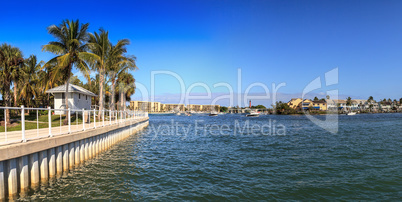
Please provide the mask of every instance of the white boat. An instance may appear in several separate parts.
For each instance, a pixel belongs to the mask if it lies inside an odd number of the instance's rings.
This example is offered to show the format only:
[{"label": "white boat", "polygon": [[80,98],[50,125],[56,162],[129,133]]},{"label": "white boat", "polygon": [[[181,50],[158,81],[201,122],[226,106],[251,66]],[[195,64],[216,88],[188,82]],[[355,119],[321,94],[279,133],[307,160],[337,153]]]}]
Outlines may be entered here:
[{"label": "white boat", "polygon": [[250,113],[245,116],[247,117],[259,117],[259,113],[256,111],[251,111]]},{"label": "white boat", "polygon": [[353,116],[351,115],[356,115],[356,112],[350,112],[346,115]]},{"label": "white boat", "polygon": [[176,115],[178,115],[178,116],[182,114],[179,112],[177,112]]},{"label": "white boat", "polygon": [[218,116],[218,112],[212,112],[208,115],[211,116]]}]

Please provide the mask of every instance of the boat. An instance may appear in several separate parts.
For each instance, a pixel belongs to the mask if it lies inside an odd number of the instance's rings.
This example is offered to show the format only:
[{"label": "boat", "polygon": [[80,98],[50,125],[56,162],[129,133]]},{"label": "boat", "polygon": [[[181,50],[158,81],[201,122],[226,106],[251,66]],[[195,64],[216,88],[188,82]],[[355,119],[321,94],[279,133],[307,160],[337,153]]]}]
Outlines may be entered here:
[{"label": "boat", "polygon": [[347,115],[352,116],[352,115],[356,115],[356,112],[350,112],[348,113],[347,114]]},{"label": "boat", "polygon": [[250,113],[245,116],[247,117],[259,117],[259,113],[256,111],[251,111]]},{"label": "boat", "polygon": [[218,113],[216,112],[212,112],[208,115],[211,116],[218,116]]},{"label": "boat", "polygon": [[179,112],[177,112],[176,115],[178,115],[178,116],[182,114]]}]

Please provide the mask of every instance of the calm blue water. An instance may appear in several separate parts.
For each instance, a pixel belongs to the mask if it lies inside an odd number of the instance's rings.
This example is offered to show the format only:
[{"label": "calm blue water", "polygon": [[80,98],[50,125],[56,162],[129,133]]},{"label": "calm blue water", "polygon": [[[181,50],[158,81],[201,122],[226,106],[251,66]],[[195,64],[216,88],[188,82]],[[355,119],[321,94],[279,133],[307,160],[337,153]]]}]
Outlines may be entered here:
[{"label": "calm blue water", "polygon": [[[401,200],[402,193],[402,114],[363,114],[354,116],[339,116],[339,132],[335,135],[320,128],[303,116],[278,116],[272,115],[249,118],[238,115],[225,115],[216,117],[200,116],[151,116],[148,129],[123,141],[87,165],[75,171],[67,177],[59,180],[52,185],[36,192],[25,200],[81,200],[86,199],[101,200],[160,200],[164,201],[185,200],[312,200]],[[265,134],[271,130],[271,134],[261,135],[261,130],[242,130],[247,120],[250,128],[255,124],[259,125],[268,124],[270,120],[273,124],[263,130]],[[273,125],[283,129],[277,135],[272,131]],[[225,129],[220,135],[218,127]]]}]

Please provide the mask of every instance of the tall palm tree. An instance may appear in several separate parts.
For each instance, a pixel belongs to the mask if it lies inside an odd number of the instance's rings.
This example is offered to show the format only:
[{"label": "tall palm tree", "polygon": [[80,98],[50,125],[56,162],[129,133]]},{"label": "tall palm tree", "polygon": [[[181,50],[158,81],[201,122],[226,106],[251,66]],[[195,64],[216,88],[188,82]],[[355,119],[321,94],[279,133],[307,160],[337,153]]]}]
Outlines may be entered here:
[{"label": "tall palm tree", "polygon": [[25,64],[21,70],[21,74],[20,76],[22,81],[21,84],[23,84],[20,91],[20,95],[27,105],[28,106],[32,106],[32,102],[33,98],[37,99],[39,94],[44,89],[40,89],[39,90],[38,85],[40,85],[39,80],[38,73],[42,68],[43,61],[38,62],[36,57],[35,55],[31,55],[27,60],[26,58]]},{"label": "tall palm tree", "polygon": [[19,65],[12,69],[11,74],[12,81],[13,85],[13,91],[14,107],[17,107],[18,105],[18,101],[19,101],[18,97],[19,91],[20,90],[19,87],[21,83],[22,79],[21,75],[23,66],[24,63],[21,64],[23,65]]},{"label": "tall palm tree", "polygon": [[[104,29],[99,29],[99,33],[95,32],[94,33],[94,34],[89,33],[89,41],[88,41],[91,52],[97,55],[99,59],[94,65],[94,67],[99,74],[99,110],[103,110],[104,106],[104,90],[105,80],[106,62],[111,46],[108,35],[108,31],[102,30]],[[103,113],[99,113],[99,119]]]},{"label": "tall palm tree", "polygon": [[[12,73],[15,69],[20,67],[23,63],[24,62],[22,53],[20,49],[18,48],[5,43],[3,43],[0,47],[0,82],[2,83],[1,88],[1,94],[2,94],[5,106],[8,107],[10,106],[10,87],[13,80],[12,79]],[[7,123],[10,123],[10,116],[9,109],[6,109]]]},{"label": "tall palm tree", "polygon": [[65,84],[66,89],[65,94],[65,101],[66,109],[68,109],[68,89],[73,66],[80,70],[89,81],[89,68],[87,63],[92,64],[98,59],[98,56],[92,53],[87,52],[88,48],[87,44],[88,38],[88,31],[89,24],[80,24],[79,20],[73,21],[67,20],[63,20],[61,24],[57,26],[56,25],[52,25],[47,28],[49,34],[50,34],[57,40],[48,43],[42,47],[42,51],[50,52],[57,55],[46,63],[47,66],[52,66],[51,71],[51,80],[53,81],[57,79],[62,80]]},{"label": "tall palm tree", "polygon": [[116,83],[119,76],[121,74],[127,70],[134,70],[138,69],[135,62],[137,57],[133,56],[127,56],[123,55],[127,52],[126,47],[128,44],[129,46],[129,40],[125,39],[121,39],[123,40],[119,40],[117,44],[111,46],[110,52],[108,56],[107,65],[107,70],[108,70],[107,74],[109,78],[109,82],[111,83],[111,94],[110,105],[109,109],[114,110],[115,108],[115,95]]},{"label": "tall palm tree", "polygon": [[352,102],[351,99],[352,101],[351,97],[348,97],[346,103],[347,106],[351,106]]},{"label": "tall palm tree", "polygon": [[119,86],[120,102],[120,108],[121,110],[125,110],[126,109],[126,105],[127,95],[129,100],[131,98],[129,98],[135,91],[135,80],[132,74],[131,74],[127,71],[125,71],[121,73],[118,78],[119,85],[118,88]]}]

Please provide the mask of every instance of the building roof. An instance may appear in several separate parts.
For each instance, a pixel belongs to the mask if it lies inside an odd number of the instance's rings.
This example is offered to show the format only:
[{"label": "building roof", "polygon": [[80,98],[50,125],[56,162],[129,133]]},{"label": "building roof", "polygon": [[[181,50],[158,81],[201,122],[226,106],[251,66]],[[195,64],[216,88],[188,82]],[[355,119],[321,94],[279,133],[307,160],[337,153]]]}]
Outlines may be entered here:
[{"label": "building roof", "polygon": [[313,101],[314,104],[321,104],[319,103],[323,104],[326,104],[326,101],[324,100],[316,100],[318,101]]},{"label": "building roof", "polygon": [[[82,94],[96,97],[97,95],[86,89],[76,85],[74,85],[70,83],[69,85],[68,92],[73,92],[80,93]],[[46,93],[65,93],[66,89],[65,85],[63,85],[47,90]]]},{"label": "building roof", "polygon": [[339,100],[334,100],[336,104],[337,103],[341,104],[345,104],[348,102],[345,100],[341,100],[337,99]]}]

